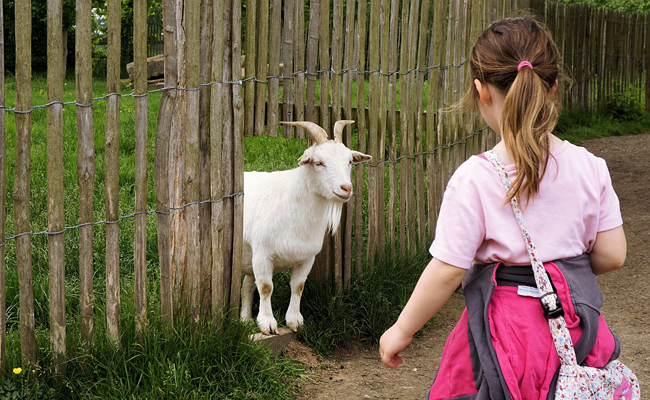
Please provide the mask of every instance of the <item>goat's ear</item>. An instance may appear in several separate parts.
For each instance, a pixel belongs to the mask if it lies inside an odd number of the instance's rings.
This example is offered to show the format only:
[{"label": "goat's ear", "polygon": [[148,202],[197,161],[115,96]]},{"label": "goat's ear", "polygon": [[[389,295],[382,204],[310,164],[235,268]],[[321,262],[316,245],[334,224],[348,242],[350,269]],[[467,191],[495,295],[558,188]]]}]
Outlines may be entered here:
[{"label": "goat's ear", "polygon": [[352,154],[353,162],[357,163],[362,162],[370,161],[372,158],[372,156],[356,151],[352,151]]},{"label": "goat's ear", "polygon": [[313,153],[311,147],[307,149],[306,149],[302,156],[299,159],[299,165],[304,165],[310,163],[312,159]]}]

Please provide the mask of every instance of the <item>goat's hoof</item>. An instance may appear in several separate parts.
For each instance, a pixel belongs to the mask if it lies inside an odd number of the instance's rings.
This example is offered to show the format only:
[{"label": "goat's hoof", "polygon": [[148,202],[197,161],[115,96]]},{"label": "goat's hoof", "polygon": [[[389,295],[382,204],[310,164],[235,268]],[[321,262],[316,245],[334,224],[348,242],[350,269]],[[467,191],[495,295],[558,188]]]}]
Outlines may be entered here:
[{"label": "goat's hoof", "polygon": [[261,332],[265,335],[277,335],[278,333],[277,327],[277,323],[274,318],[269,318],[271,319],[262,320],[258,319],[258,326]]},{"label": "goat's hoof", "polygon": [[302,315],[298,315],[298,316],[291,317],[287,316],[286,320],[287,322],[286,324],[288,328],[294,332],[297,332],[299,328],[303,327],[304,321]]}]

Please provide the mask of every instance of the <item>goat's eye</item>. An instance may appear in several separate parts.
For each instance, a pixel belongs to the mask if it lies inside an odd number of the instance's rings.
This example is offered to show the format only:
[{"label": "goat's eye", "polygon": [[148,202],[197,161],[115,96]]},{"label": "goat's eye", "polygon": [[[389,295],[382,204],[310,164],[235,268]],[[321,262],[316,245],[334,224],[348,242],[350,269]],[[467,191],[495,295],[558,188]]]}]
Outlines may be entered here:
[{"label": "goat's eye", "polygon": [[323,162],[317,161],[315,162],[315,166],[320,167],[325,167],[325,164]]}]

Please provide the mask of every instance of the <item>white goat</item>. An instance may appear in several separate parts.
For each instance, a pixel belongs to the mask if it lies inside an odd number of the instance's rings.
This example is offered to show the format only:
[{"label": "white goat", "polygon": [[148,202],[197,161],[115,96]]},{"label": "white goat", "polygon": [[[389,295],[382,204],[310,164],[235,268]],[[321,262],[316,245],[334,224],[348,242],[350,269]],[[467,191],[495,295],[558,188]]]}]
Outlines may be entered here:
[{"label": "white goat", "polygon": [[371,160],[371,156],[348,149],[342,142],[343,127],[355,121],[344,120],[334,123],[334,140],[329,140],[326,131],[312,122],[282,122],[286,124],[304,128],[315,143],[306,150],[299,161],[299,167],[291,170],[270,172],[245,172],[244,177],[244,225],[243,272],[245,276],[242,289],[241,319],[248,320],[252,318],[252,304],[253,292],[256,284],[260,297],[260,303],[257,322],[262,334],[277,333],[277,323],[273,315],[271,304],[271,296],[273,289],[272,275],[291,267],[291,299],[286,315],[286,325],[295,332],[304,323],[300,310],[300,301],[306,279],[312,267],[315,257],[321,250],[325,235],[328,230],[333,234],[337,229],[340,221],[342,205],[352,197],[351,163]]}]

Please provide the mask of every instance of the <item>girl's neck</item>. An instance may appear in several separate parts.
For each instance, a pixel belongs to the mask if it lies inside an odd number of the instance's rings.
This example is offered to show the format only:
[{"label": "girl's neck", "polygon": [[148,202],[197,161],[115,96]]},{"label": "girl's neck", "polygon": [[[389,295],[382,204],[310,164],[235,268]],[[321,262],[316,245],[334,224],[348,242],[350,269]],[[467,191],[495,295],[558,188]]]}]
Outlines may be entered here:
[{"label": "girl's neck", "polygon": [[[505,146],[503,139],[499,140],[501,141],[492,149],[501,157],[505,165],[510,165],[514,164],[512,157],[508,153]],[[549,136],[550,144],[549,149],[551,153],[561,146],[564,142],[563,140],[552,134]]]}]

